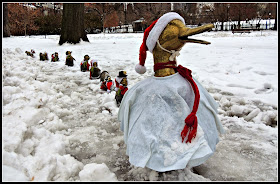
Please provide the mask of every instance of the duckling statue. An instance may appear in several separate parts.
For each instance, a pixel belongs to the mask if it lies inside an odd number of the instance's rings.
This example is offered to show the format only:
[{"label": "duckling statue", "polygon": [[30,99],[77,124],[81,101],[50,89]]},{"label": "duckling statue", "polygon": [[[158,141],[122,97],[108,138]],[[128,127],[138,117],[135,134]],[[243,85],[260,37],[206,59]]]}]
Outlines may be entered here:
[{"label": "duckling statue", "polygon": [[65,65],[70,66],[74,66],[74,60],[75,60],[71,54],[73,52],[69,51],[66,51],[66,60]]},{"label": "duckling statue", "polygon": [[111,91],[114,87],[113,81],[112,80],[110,76],[108,74],[105,79],[101,84],[100,90],[101,88],[103,91],[107,91],[107,93],[110,93]]},{"label": "duckling statue", "polygon": [[127,75],[126,71],[120,71],[118,76],[115,79],[115,85],[116,83],[115,92],[116,90],[115,98],[117,105],[118,106],[119,106],[121,102],[124,95],[128,89],[127,86],[128,84],[127,79]]},{"label": "duckling statue", "polygon": [[39,53],[40,60],[43,61],[48,60],[48,56],[47,52],[43,52],[45,53]]},{"label": "duckling statue", "polygon": [[34,55],[35,52],[32,48],[30,52],[29,51],[25,51],[25,53],[28,55],[26,56],[31,56],[32,58],[36,57]]},{"label": "duckling statue", "polygon": [[109,76],[109,72],[107,71],[102,71],[99,78],[100,78],[100,82],[102,83],[106,81],[104,80],[108,77],[106,76]]},{"label": "duckling statue", "polygon": [[179,54],[180,49],[187,43],[191,43],[210,44],[210,42],[188,38],[191,36],[210,30],[214,27],[212,23],[195,28],[186,28],[184,19],[177,13],[171,12],[165,14],[155,21],[145,30],[144,35],[143,42],[140,48],[139,61],[135,68],[138,73],[143,74],[146,70],[145,66],[146,50],[152,52],[154,60],[154,76],[151,76],[137,83],[128,90],[123,98],[119,108],[118,119],[120,122],[120,128],[124,133],[124,141],[127,146],[126,154],[129,156],[129,160],[132,165],[139,167],[147,167],[159,172],[163,172],[172,170],[183,169],[187,166],[192,167],[197,166],[205,162],[208,158],[214,154],[216,145],[219,141],[219,133],[225,132],[217,115],[217,111],[218,105],[210,95],[192,75],[190,70],[180,65],[178,67],[176,59]]},{"label": "duckling statue", "polygon": [[58,53],[56,52],[52,54],[51,57],[51,62],[54,62],[59,61]]},{"label": "duckling statue", "polygon": [[98,79],[100,76],[101,71],[98,67],[98,64],[96,60],[91,60],[90,63],[90,79]]},{"label": "duckling statue", "polygon": [[90,67],[89,60],[90,59],[89,55],[85,55],[84,58],[84,59],[80,64],[80,68],[82,72],[89,71],[89,65]]}]

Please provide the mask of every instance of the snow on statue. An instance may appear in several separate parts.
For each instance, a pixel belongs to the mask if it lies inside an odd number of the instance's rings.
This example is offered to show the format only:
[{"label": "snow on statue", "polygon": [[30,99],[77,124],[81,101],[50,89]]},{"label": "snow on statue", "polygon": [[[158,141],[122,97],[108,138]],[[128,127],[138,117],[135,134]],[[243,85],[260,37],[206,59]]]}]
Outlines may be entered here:
[{"label": "snow on statue", "polygon": [[192,167],[200,165],[215,153],[216,145],[219,141],[218,131],[223,134],[224,130],[217,115],[217,109],[218,105],[210,95],[192,75],[190,70],[180,65],[177,66],[176,58],[184,44],[188,42],[192,43],[211,44],[206,41],[187,38],[190,36],[201,33],[209,30],[213,28],[212,24],[206,25],[191,29],[186,27],[184,19],[178,14],[174,12],[170,12],[165,14],[150,25],[145,31],[142,46],[141,44],[139,58],[140,62],[135,68],[138,73],[143,74],[146,70],[145,66],[146,52],[147,50],[153,53],[155,75],[148,78],[136,84],[126,92],[122,100],[119,110],[118,119],[121,123],[121,129],[124,133],[124,140],[127,146],[126,154],[129,156],[130,163],[138,167],[146,167],[161,172],[173,170],[182,169],[188,166]]}]

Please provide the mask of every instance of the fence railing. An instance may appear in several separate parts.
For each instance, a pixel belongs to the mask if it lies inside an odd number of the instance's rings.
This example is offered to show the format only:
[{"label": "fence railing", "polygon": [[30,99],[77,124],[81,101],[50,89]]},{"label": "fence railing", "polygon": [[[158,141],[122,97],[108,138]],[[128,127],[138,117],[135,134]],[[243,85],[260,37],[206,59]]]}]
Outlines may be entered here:
[{"label": "fence railing", "polygon": [[[241,21],[240,24],[240,29],[253,29],[268,30],[274,28],[275,23],[275,19],[269,19],[265,20],[253,20]],[[216,27],[212,29],[216,31],[225,30],[232,30],[238,28],[238,21],[227,21],[229,22],[224,22],[222,26],[222,22],[215,22],[214,25]]]},{"label": "fence railing", "polygon": [[[274,28],[275,20],[276,19],[268,19],[266,20],[254,20],[240,21],[240,29],[253,29],[268,30]],[[137,30],[132,26],[134,25],[122,25],[120,26],[113,27],[107,28],[105,28],[105,33],[129,33],[144,32],[142,31]],[[217,22],[213,23],[214,25],[213,31],[224,31],[236,29],[238,28],[238,21],[229,21],[227,22]],[[198,25],[186,25],[187,27],[192,28],[198,27]]]}]

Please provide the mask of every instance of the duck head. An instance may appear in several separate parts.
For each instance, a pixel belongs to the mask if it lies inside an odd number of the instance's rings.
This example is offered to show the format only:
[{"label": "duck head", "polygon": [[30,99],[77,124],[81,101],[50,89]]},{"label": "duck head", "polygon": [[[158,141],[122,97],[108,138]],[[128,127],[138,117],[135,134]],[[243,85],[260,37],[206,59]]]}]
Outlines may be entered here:
[{"label": "duck head", "polygon": [[[190,38],[191,36],[211,30],[214,26],[213,24],[209,24],[197,27],[198,28],[190,28],[186,27],[184,23],[180,20],[179,19],[175,19],[171,21],[170,21],[160,35],[157,43],[153,50],[154,63],[164,63],[170,61],[170,56],[172,55],[171,53],[166,51],[166,50],[171,51],[171,50],[178,51],[187,43],[196,43],[203,44],[207,45],[212,43],[207,41],[195,39]],[[160,77],[162,77],[170,75],[175,74],[175,70],[172,68],[166,68],[155,71],[155,76]]]},{"label": "duck head", "polygon": [[125,76],[121,81],[120,83],[124,86],[127,86],[128,82],[127,83],[127,78]]},{"label": "duck head", "polygon": [[188,28],[185,26],[185,22],[184,18],[175,12],[168,12],[163,15],[158,19],[153,22],[150,26],[145,29],[144,34],[143,41],[140,47],[139,54],[139,63],[135,65],[135,71],[140,74],[144,74],[146,71],[145,63],[146,57],[146,52],[149,51],[153,53],[155,72],[155,76],[162,77],[174,74],[175,70],[172,68],[165,68],[158,70],[158,66],[164,66],[156,63],[166,63],[170,61],[176,61],[176,56],[179,56],[179,51],[185,43],[190,43],[211,44],[207,41],[190,38],[191,36],[207,31],[211,30],[214,26],[213,24],[209,24],[195,28]]}]

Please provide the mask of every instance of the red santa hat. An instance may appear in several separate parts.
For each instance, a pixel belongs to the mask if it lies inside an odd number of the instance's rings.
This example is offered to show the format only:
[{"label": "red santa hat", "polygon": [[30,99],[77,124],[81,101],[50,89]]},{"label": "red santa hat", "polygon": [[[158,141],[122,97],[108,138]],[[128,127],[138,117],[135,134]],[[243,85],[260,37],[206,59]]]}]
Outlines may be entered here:
[{"label": "red santa hat", "polygon": [[140,48],[139,59],[139,65],[138,63],[135,67],[136,72],[140,74],[144,74],[146,71],[145,63],[146,57],[146,52],[147,50],[151,52],[152,53],[157,41],[163,30],[164,30],[168,23],[175,19],[179,19],[180,20],[185,24],[183,17],[181,17],[178,13],[174,12],[168,12],[155,21],[144,31],[144,35],[143,42]]}]

